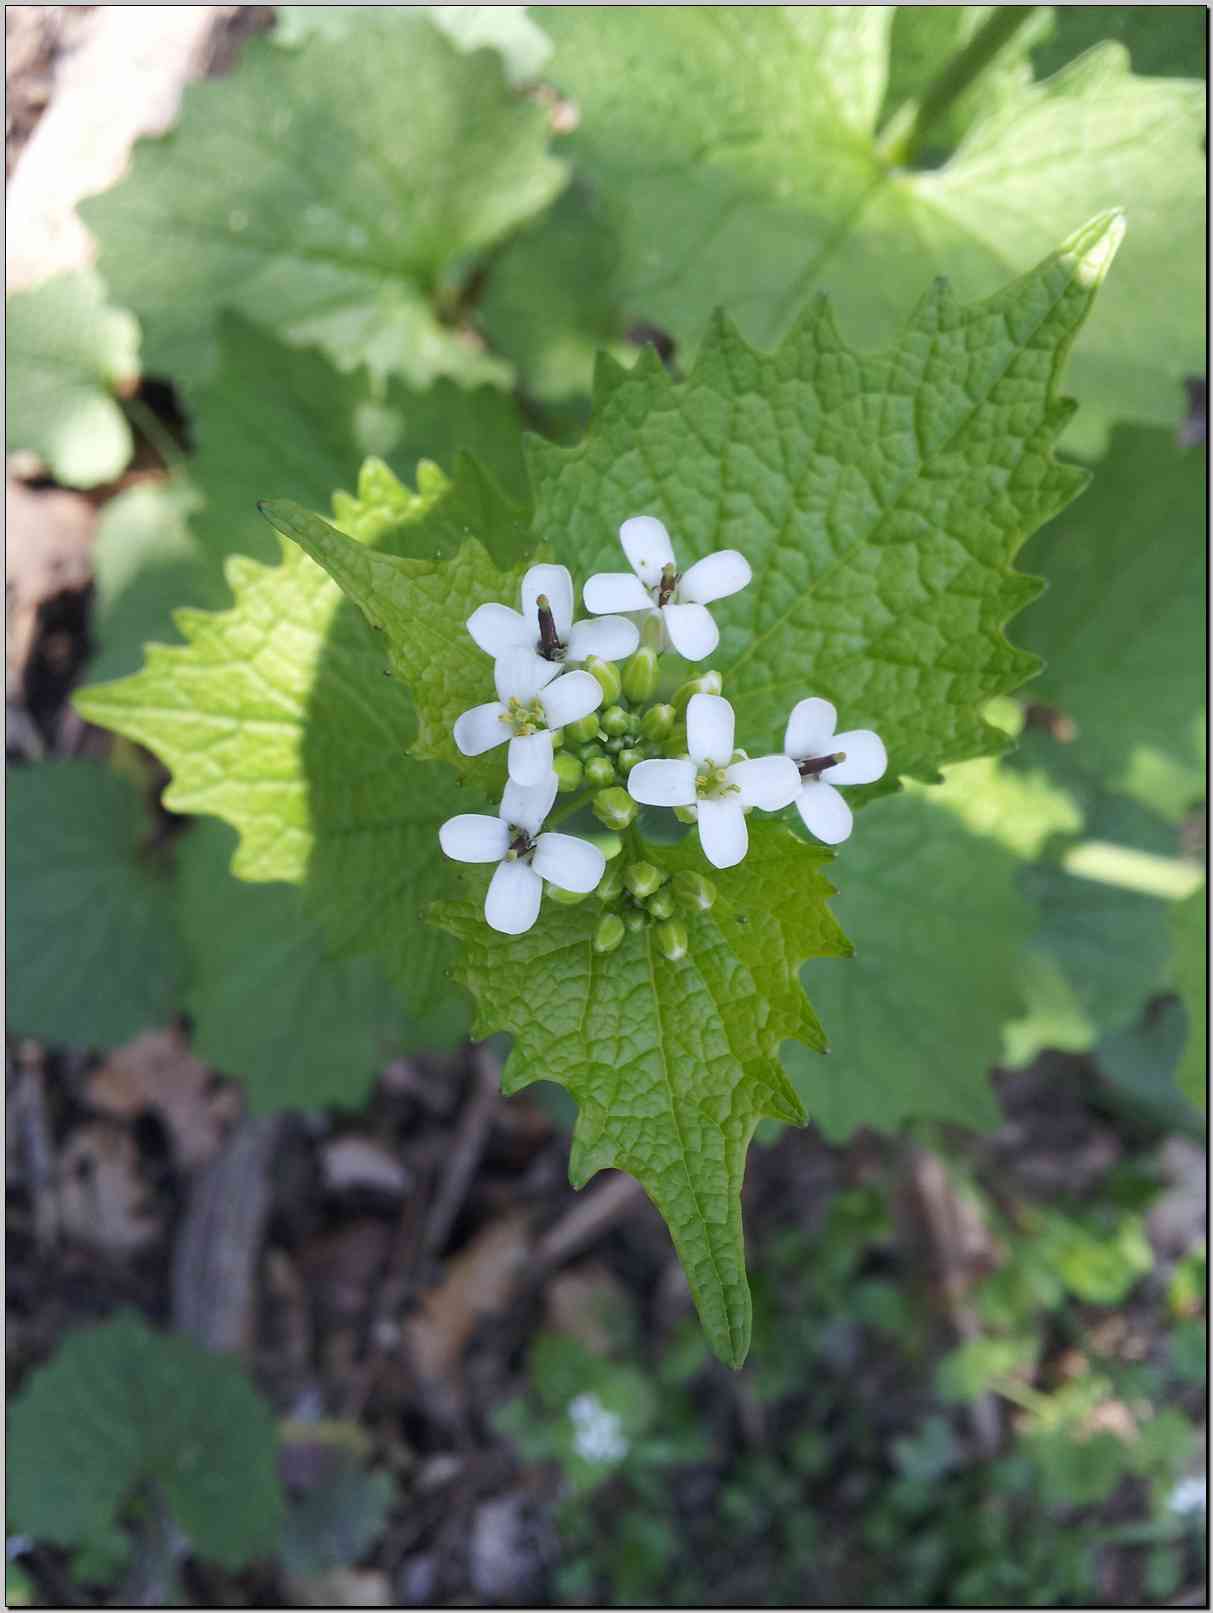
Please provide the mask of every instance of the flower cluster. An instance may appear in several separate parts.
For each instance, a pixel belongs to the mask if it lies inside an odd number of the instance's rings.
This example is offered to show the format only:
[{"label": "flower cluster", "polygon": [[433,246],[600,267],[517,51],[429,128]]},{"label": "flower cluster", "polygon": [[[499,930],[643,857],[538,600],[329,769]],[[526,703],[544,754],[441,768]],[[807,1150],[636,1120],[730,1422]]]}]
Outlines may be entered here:
[{"label": "flower cluster", "polygon": [[716,898],[711,882],[684,870],[673,878],[644,859],[606,866],[624,847],[616,835],[587,838],[543,829],[559,795],[586,789],[565,811],[588,805],[609,831],[628,831],[641,806],[672,808],[683,822],[695,823],[704,857],[717,869],[734,867],[748,851],[747,814],[754,809],[777,813],[794,803],[808,831],[827,844],[840,844],[851,833],[852,814],[837,786],[873,782],[888,766],[884,745],[870,729],[836,733],[836,709],[823,698],[804,699],[789,714],[782,753],[753,758],[735,748],[734,715],[717,672],[704,673],[661,700],[661,653],[671,648],[685,660],[702,660],[716,649],[720,635],[707,606],[747,586],[751,567],[737,550],[717,551],[680,573],[665,526],[652,516],[624,521],[619,536],[632,572],[596,574],[584,584],[587,619],[574,621],[574,585],[567,567],[547,563],[529,568],[522,582],[520,610],[492,602],[478,607],[466,624],[475,643],[492,659],[497,699],[464,711],[453,728],[460,752],[474,757],[506,744],[508,780],[497,818],[467,813],[448,820],[439,832],[443,851],[455,861],[497,863],[485,901],[485,921],[504,934],[523,934],[538,918],[545,881],[554,900],[578,902],[594,891],[608,908],[595,935],[596,950],[610,952],[630,930],[655,922],[657,943],[673,962],[687,951],[687,931],[679,915],[705,911]]}]

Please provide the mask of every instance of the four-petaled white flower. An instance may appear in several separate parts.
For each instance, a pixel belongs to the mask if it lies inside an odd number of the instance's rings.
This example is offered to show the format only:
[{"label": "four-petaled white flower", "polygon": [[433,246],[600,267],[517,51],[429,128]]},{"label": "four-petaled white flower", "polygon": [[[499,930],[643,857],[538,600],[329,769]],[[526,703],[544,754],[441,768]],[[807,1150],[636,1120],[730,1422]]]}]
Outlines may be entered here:
[{"label": "four-petaled white flower", "polygon": [[619,537],[633,573],[602,573],[589,577],[583,591],[586,608],[594,614],[622,612],[656,614],[663,627],[663,637],[685,660],[698,661],[712,654],[719,642],[719,631],[706,605],[738,592],[752,580],[750,564],[737,550],[724,550],[708,555],[679,575],[669,535],[661,522],[653,516],[636,516],[621,524]]},{"label": "four-petaled white flower", "polygon": [[599,682],[589,672],[577,670],[561,674],[561,664],[541,658],[528,649],[513,649],[494,664],[494,679],[499,699],[464,711],[454,725],[454,739],[462,754],[475,757],[509,740],[508,770],[511,781],[521,785],[536,785],[553,775],[553,731],[588,715],[602,703],[603,693]]},{"label": "four-petaled white flower", "polygon": [[564,565],[540,564],[529,568],[521,583],[521,612],[496,602],[479,606],[467,621],[467,629],[476,645],[496,660],[515,650],[524,649],[545,663],[582,662],[594,655],[605,661],[626,660],[636,649],[640,638],[637,627],[622,617],[608,616],[593,620],[573,621],[574,593],[570,572]]},{"label": "four-petaled white flower", "polygon": [[778,755],[734,761],[734,716],[730,703],[716,694],[696,693],[689,701],[686,712],[689,759],[658,759],[641,761],[632,768],[627,781],[632,798],[641,804],[666,807],[695,806],[702,850],[716,868],[731,868],[743,859],[749,846],[744,808],[755,807],[778,812],[794,799],[801,783],[798,768],[788,756]]},{"label": "four-petaled white flower", "polygon": [[530,930],[539,915],[544,879],[566,891],[582,894],[592,891],[598,884],[606,866],[601,849],[577,837],[555,832],[540,832],[558,792],[555,774],[535,786],[523,787],[511,781],[507,783],[497,818],[479,814],[461,814],[446,821],[439,830],[440,843],[446,855],[457,861],[473,863],[498,862],[486,895],[484,910],[486,922],[498,932],[514,936]]},{"label": "four-petaled white flower", "polygon": [[795,804],[809,832],[831,846],[845,841],[851,833],[853,821],[852,811],[835,786],[871,783],[883,776],[887,766],[886,747],[874,731],[854,730],[835,735],[836,709],[830,702],[819,697],[801,700],[791,711],[785,732],[784,751],[797,765],[798,783]]}]

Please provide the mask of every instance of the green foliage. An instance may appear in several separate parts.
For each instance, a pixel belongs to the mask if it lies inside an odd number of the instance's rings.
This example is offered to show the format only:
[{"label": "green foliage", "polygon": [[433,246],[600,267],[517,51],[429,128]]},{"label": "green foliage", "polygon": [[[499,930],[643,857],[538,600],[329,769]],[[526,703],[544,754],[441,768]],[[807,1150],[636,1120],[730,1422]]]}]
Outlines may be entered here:
[{"label": "green foliage", "polygon": [[59,481],[73,487],[89,487],[118,477],[132,453],[132,435],[114,393],[139,375],[139,328],[131,314],[108,305],[103,284],[95,272],[84,270],[58,276],[29,291],[17,292],[6,298],[7,381],[6,452],[28,450],[40,457]]},{"label": "green foliage", "polygon": [[[799,843],[784,829],[760,824],[752,830],[749,856],[738,868],[712,871],[718,897],[711,910],[688,920],[689,952],[679,963],[666,960],[647,929],[631,932],[608,960],[598,958],[591,944],[599,916],[597,904],[549,908],[537,929],[518,937],[502,937],[484,926],[479,896],[440,906],[436,919],[464,944],[455,972],[477,998],[476,1036],[507,1029],[517,1038],[502,1080],[508,1093],[545,1078],[568,1088],[580,1106],[570,1161],[570,1178],[579,1188],[600,1169],[615,1167],[635,1175],[666,1219],[713,1348],[731,1365],[741,1365],[749,1345],[750,1309],[741,1236],[740,1190],[746,1150],[761,1115],[798,1123],[804,1114],[775,1057],[781,1041],[794,1036],[819,1049],[825,1040],[796,977],[803,958],[844,954],[848,944],[824,905],[830,889],[820,871],[827,854]],[[669,870],[705,867],[696,843],[686,840],[676,847],[646,848]]]},{"label": "green foliage", "polygon": [[[536,79],[551,53],[550,43],[540,27],[528,17],[525,5],[498,5],[392,6],[388,14],[406,24],[413,24],[416,13],[428,17],[455,45],[466,51],[489,47],[500,50],[510,83],[524,85]],[[362,19],[380,9],[375,7],[307,5],[284,5],[276,8],[275,43],[294,47],[316,36],[337,41],[362,25]]]},{"label": "green foliage", "polygon": [[314,1578],[359,1561],[382,1535],[396,1496],[396,1484],[387,1472],[368,1472],[354,1457],[347,1455],[324,1480],[289,1508],[282,1533],[279,1558],[288,1573],[299,1578]]},{"label": "green foliage", "polygon": [[1160,5],[1147,8],[1134,5],[1079,5],[1055,6],[1053,28],[1032,51],[1038,75],[1045,77],[1057,71],[1075,56],[1108,40],[1115,40],[1128,48],[1136,74],[1197,79],[1206,76],[1207,18],[1198,7],[1187,5]]},{"label": "green foliage", "polygon": [[233,308],[293,343],[321,344],[343,369],[366,363],[379,377],[398,371],[420,387],[445,374],[467,383],[508,380],[508,370],[459,326],[458,295],[476,257],[550,202],[564,182],[564,166],[547,155],[543,110],[511,92],[494,51],[463,52],[420,13],[409,27],[377,8],[343,38],[316,38],[290,53],[261,38],[248,41],[237,73],[187,89],[178,126],[168,137],[139,144],[128,178],[81,209],[101,244],[100,267],[114,291],[141,313],[147,367],[190,386],[213,368],[219,308]]},{"label": "green foliage", "polygon": [[774,355],[758,354],[723,318],[713,324],[690,376],[679,385],[647,357],[628,375],[602,365],[592,430],[574,449],[531,443],[537,537],[582,575],[618,568],[618,525],[641,510],[665,522],[682,565],[720,548],[739,548],[753,566],[756,583],[718,608],[721,642],[717,661],[742,730],[756,750],[778,744],[789,709],[809,691],[832,700],[848,725],[876,728],[890,753],[890,773],[933,779],[940,764],[999,748],[999,737],[980,717],[983,703],[1028,678],[1036,662],[1007,642],[1002,625],[1036,594],[1039,585],[1011,568],[1025,536],[1064,505],[1084,483],[1080,471],[1053,462],[1051,444],[1071,410],[1056,394],[1060,367],[1121,236],[1118,217],[1097,218],[1030,274],[984,304],[962,308],[942,285],[925,297],[891,352],[854,354],[837,333],[829,307],[820,302],[797,320]]},{"label": "green foliage", "polygon": [[1172,909],[1173,974],[1187,1017],[1187,1038],[1178,1072],[1178,1084],[1191,1103],[1204,1109],[1207,1101],[1208,1067],[1207,1035],[1207,894],[1204,886]]},{"label": "green foliage", "polygon": [[275,1465],[275,1430],[271,1412],[235,1363],[209,1354],[186,1338],[155,1333],[130,1312],[109,1322],[72,1333],[52,1361],[36,1373],[10,1406],[8,1457],[9,1527],[59,1545],[85,1546],[108,1537],[126,1502],[153,1486],[197,1552],[235,1570],[274,1550],[283,1513]]},{"label": "green foliage", "polygon": [[20,1033],[83,1046],[111,1047],[150,1027],[166,1024],[178,1009],[182,967],[173,920],[173,899],[166,853],[153,844],[147,815],[131,783],[105,767],[82,759],[6,768],[7,917],[17,944],[10,949],[7,975],[9,1024]]},{"label": "green foliage", "polygon": [[[730,309],[750,339],[764,345],[781,338],[804,301],[819,286],[835,298],[844,327],[863,334],[865,346],[888,341],[936,272],[946,273],[964,298],[985,296],[1026,269],[1098,207],[1124,206],[1134,220],[1122,267],[1096,318],[1076,345],[1073,385],[1096,415],[1171,423],[1178,413],[1180,380],[1202,368],[1204,330],[1201,264],[1203,87],[1197,83],[1135,78],[1122,47],[1107,44],[1045,84],[1024,84],[1008,95],[1003,57],[971,86],[982,110],[943,169],[912,171],[876,132],[896,15],[881,7],[590,9],[558,6],[543,15],[556,46],[548,74],[579,106],[579,125],[566,146],[575,172],[598,197],[614,260],[609,293],[598,300],[663,328],[692,356],[718,304]],[[518,242],[537,303],[563,256],[544,235]],[[944,72],[957,39],[941,28],[936,60],[923,55],[911,77],[919,84]],[[550,341],[568,348],[568,336],[554,328]]]}]

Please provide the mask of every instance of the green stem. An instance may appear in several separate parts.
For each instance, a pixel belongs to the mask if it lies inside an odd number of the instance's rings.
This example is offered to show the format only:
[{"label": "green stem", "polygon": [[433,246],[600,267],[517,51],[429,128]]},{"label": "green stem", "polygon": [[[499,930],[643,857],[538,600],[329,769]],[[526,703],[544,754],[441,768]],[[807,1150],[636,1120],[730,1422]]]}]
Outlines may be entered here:
[{"label": "green stem", "polygon": [[590,803],[598,792],[598,788],[591,788],[574,797],[550,815],[546,826],[554,829],[559,824],[565,821]]},{"label": "green stem", "polygon": [[177,470],[185,464],[186,457],[170,433],[163,425],[152,409],[136,396],[123,401],[123,409],[161,459],[164,469],[171,472]]},{"label": "green stem", "polygon": [[885,158],[898,167],[911,164],[920,153],[932,128],[1026,24],[1038,7],[998,5],[961,51],[947,62],[920,99],[910,127],[902,137],[893,139],[884,152]]}]

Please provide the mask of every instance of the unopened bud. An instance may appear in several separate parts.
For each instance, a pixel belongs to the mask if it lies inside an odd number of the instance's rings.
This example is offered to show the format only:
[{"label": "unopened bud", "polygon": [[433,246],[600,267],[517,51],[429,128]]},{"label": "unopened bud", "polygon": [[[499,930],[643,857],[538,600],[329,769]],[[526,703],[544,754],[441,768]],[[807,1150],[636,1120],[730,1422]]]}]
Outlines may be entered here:
[{"label": "unopened bud", "polygon": [[612,902],[622,894],[624,887],[622,869],[618,866],[607,866],[596,888],[595,893],[601,902],[605,904]]},{"label": "unopened bud", "polygon": [[561,752],[554,757],[553,764],[558,783],[558,789],[561,794],[571,793],[580,786],[583,776],[583,765],[577,757],[567,752]]},{"label": "unopened bud", "polygon": [[687,955],[689,942],[686,927],[680,920],[670,919],[656,925],[655,935],[658,945],[666,959],[671,962],[678,962]]},{"label": "unopened bud", "polygon": [[582,762],[587,764],[596,759],[602,758],[605,754],[602,746],[595,741],[580,747],[578,754]]},{"label": "unopened bud", "polygon": [[687,912],[705,912],[711,909],[716,899],[716,888],[712,882],[698,873],[688,870],[680,870],[673,878],[671,889],[680,906]]},{"label": "unopened bud", "polygon": [[650,648],[660,654],[665,647],[665,625],[660,611],[652,611],[645,616],[641,629],[641,645]]},{"label": "unopened bud", "polygon": [[563,731],[567,734],[569,741],[575,744],[584,744],[595,739],[598,731],[598,716],[596,711],[567,725]]},{"label": "unopened bud", "polygon": [[715,670],[709,670],[689,680],[681,686],[674,696],[673,702],[676,712],[680,716],[684,714],[689,700],[697,693],[706,693],[717,695],[721,693],[723,685],[721,674]]},{"label": "unopened bud", "polygon": [[648,922],[647,916],[641,908],[631,907],[623,916],[623,922],[627,930],[632,933],[640,932]]},{"label": "unopened bud", "polygon": [[577,905],[586,899],[589,893],[569,891],[548,882],[546,888],[548,897],[560,905],[572,906]]},{"label": "unopened bud", "polygon": [[616,760],[616,766],[625,779],[634,766],[645,758],[640,750],[628,747],[621,750]]},{"label": "unopened bud", "polygon": [[612,912],[602,917],[595,932],[593,946],[595,952],[601,954],[609,953],[618,948],[625,938],[625,927],[621,918]]},{"label": "unopened bud", "polygon": [[602,689],[604,704],[610,705],[618,700],[622,687],[620,675],[615,665],[596,656],[590,656],[585,663],[585,669],[593,675]]},{"label": "unopened bud", "polygon": [[617,834],[597,832],[581,836],[599,849],[608,862],[619,855],[622,850],[623,842]]},{"label": "unopened bud", "polygon": [[663,887],[647,899],[644,905],[648,913],[657,920],[666,920],[673,917],[675,909],[674,897],[669,887]]},{"label": "unopened bud", "polygon": [[607,738],[604,744],[605,751],[610,755],[617,755],[626,747],[627,743],[626,739],[621,736],[612,736]]},{"label": "unopened bud", "polygon": [[638,810],[637,804],[625,790],[617,787],[601,789],[592,802],[592,808],[599,821],[609,829],[619,831],[628,827],[636,817]]},{"label": "unopened bud", "polygon": [[565,738],[564,729],[563,728],[552,731],[552,742],[554,750],[559,750],[563,748],[565,743]]},{"label": "unopened bud", "polygon": [[586,781],[589,785],[598,789],[603,789],[615,783],[616,777],[615,769],[610,759],[600,754],[585,764],[584,772]]},{"label": "unopened bud", "polygon": [[696,808],[688,805],[678,805],[673,808],[677,821],[687,825],[697,824],[698,817]]},{"label": "unopened bud", "polygon": [[640,732],[647,740],[661,740],[669,736],[675,725],[677,715],[673,706],[669,704],[660,704],[651,707],[644,715],[640,723]]},{"label": "unopened bud", "polygon": [[622,705],[612,704],[599,714],[600,729],[611,738],[622,737],[631,731],[633,720],[630,714]]},{"label": "unopened bud", "polygon": [[649,862],[633,862],[624,869],[624,882],[631,894],[639,901],[655,893],[664,882],[662,872]]},{"label": "unopened bud", "polygon": [[622,676],[623,691],[629,700],[638,704],[650,701],[656,689],[658,680],[658,657],[654,648],[642,645],[625,664]]}]

